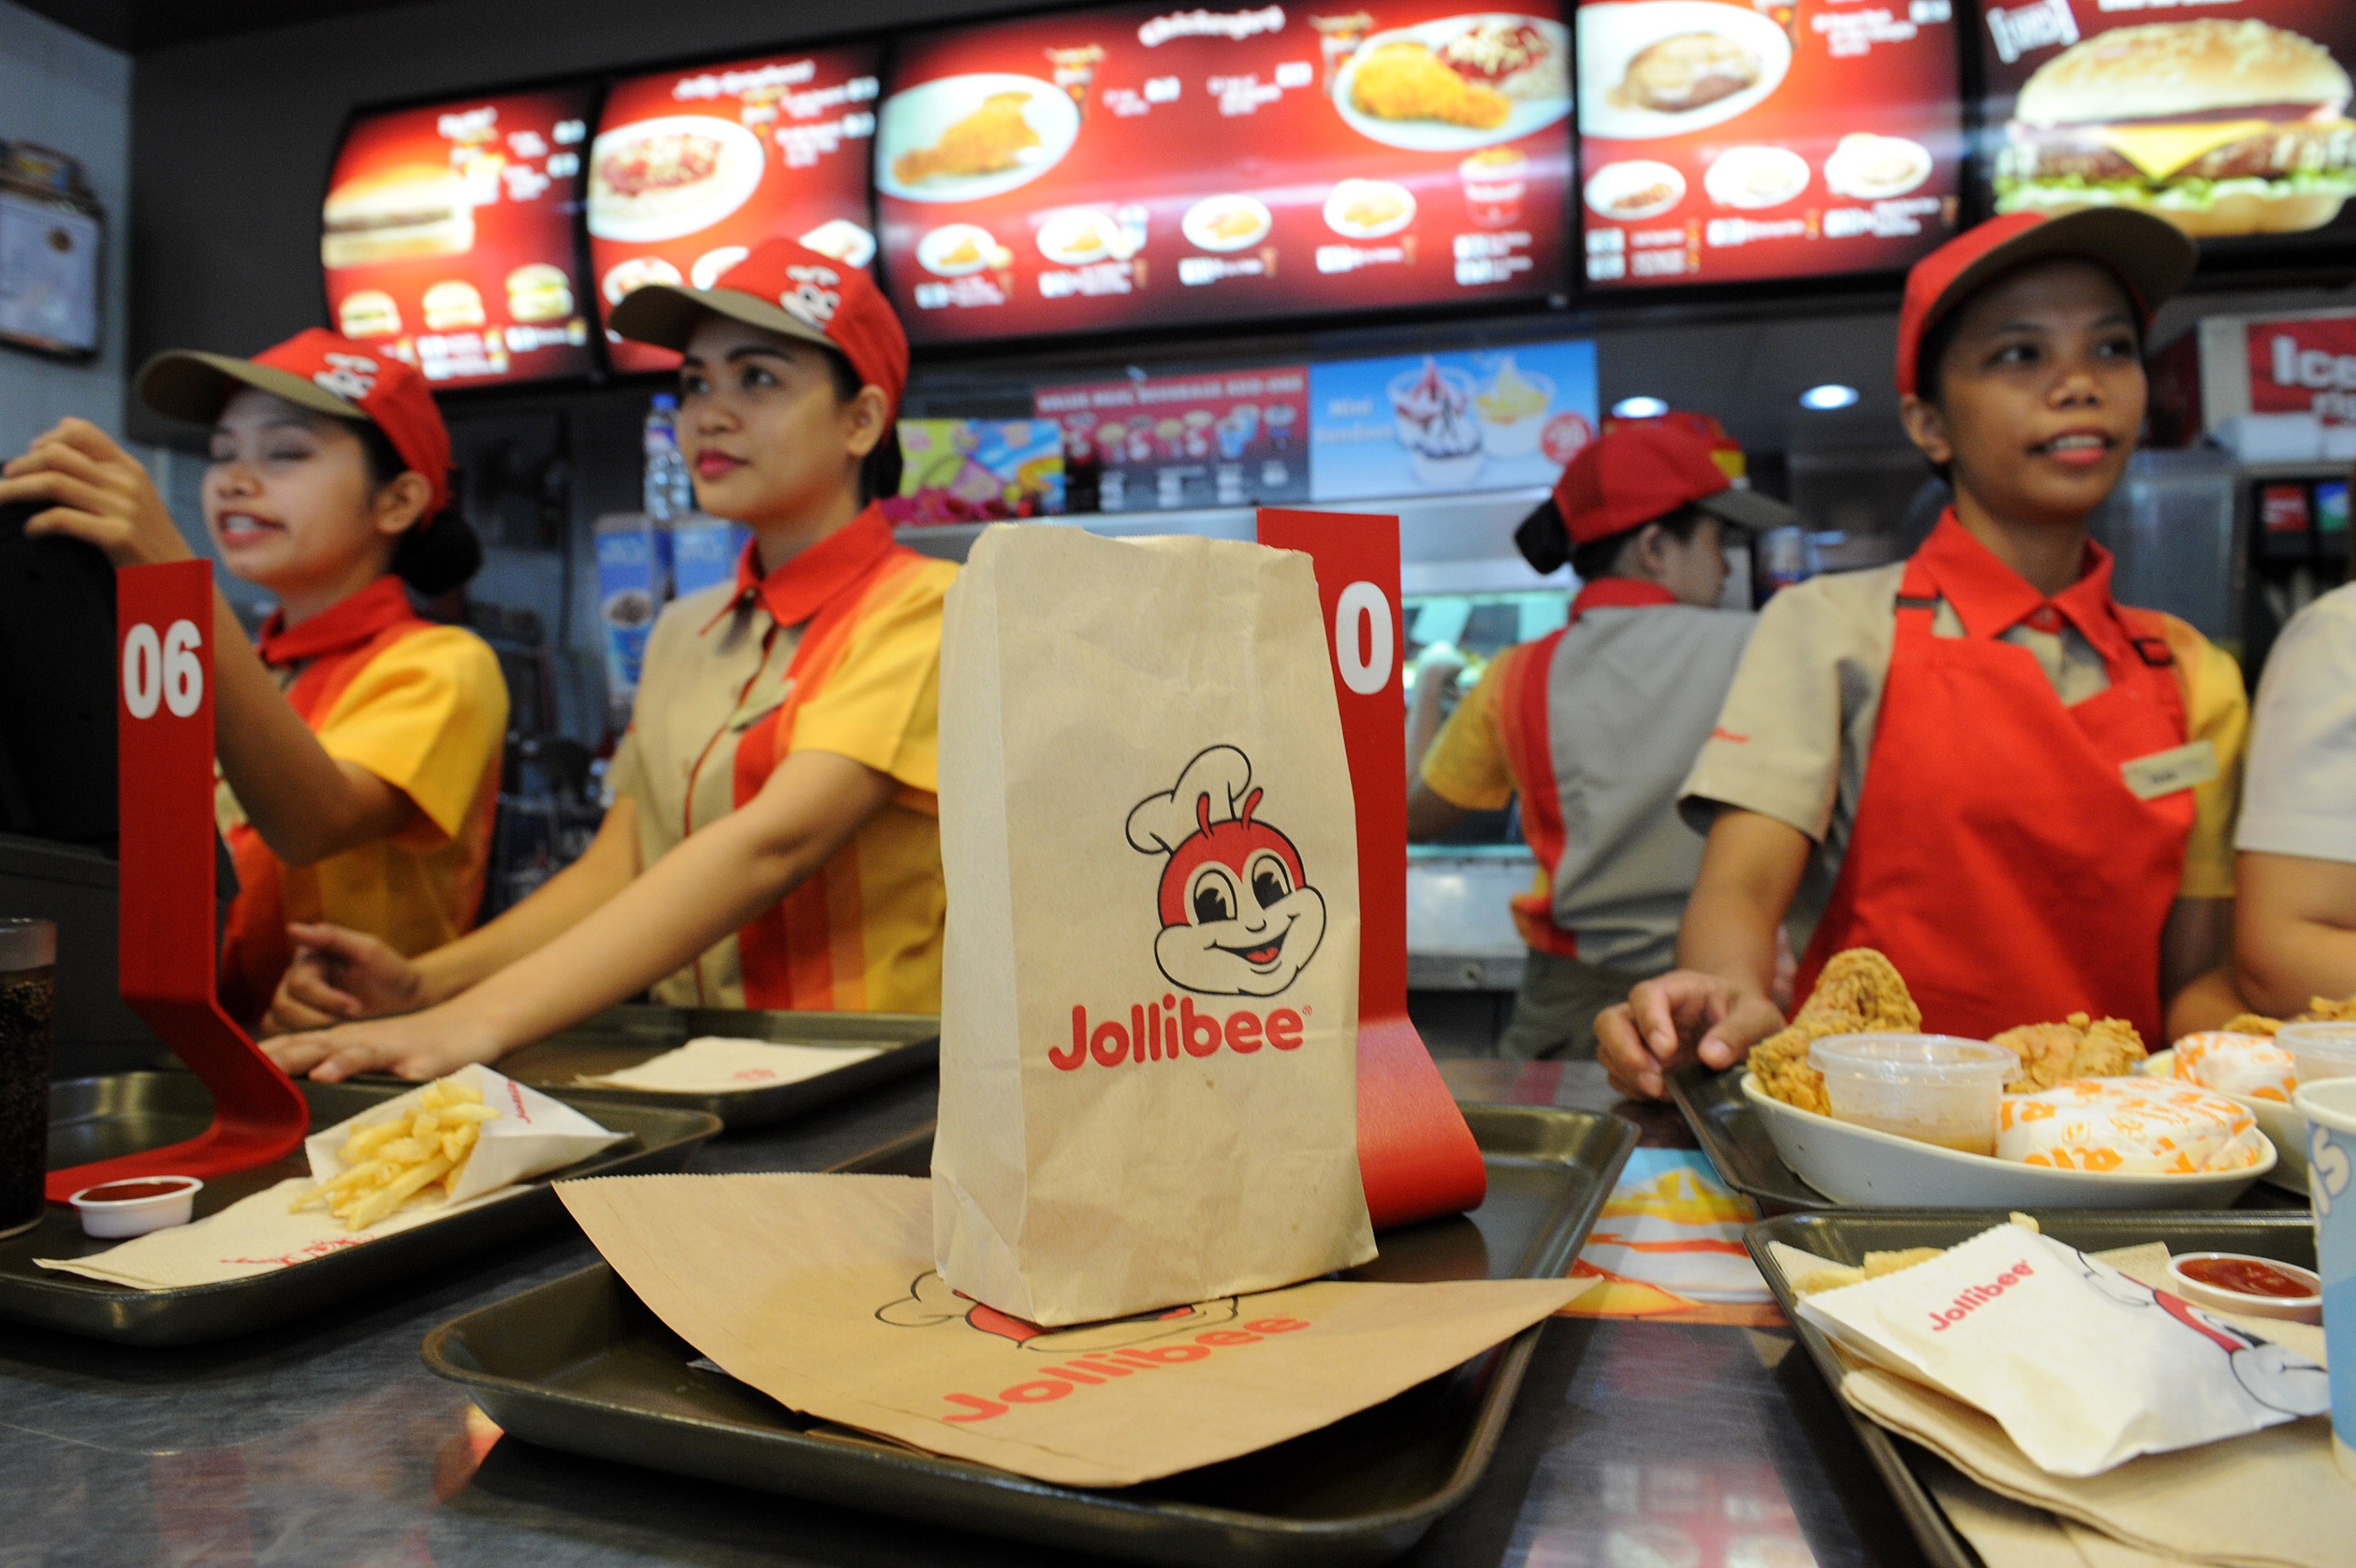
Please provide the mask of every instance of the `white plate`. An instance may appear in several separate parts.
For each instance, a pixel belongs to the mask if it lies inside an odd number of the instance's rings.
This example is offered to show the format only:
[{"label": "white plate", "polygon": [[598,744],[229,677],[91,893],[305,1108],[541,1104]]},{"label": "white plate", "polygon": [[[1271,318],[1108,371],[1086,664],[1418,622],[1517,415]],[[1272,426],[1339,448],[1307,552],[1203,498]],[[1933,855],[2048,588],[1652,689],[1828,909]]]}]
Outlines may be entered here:
[{"label": "white plate", "polygon": [[[1790,70],[1792,44],[1781,27],[1762,14],[1710,0],[1637,0],[1633,3],[1583,4],[1578,8],[1580,129],[1583,134],[1625,140],[1641,140],[1684,134],[1724,123],[1750,110],[1774,91]],[[1760,77],[1753,86],[1688,112],[1666,113],[1612,102],[1612,93],[1623,82],[1630,61],[1644,48],[1666,38],[1687,33],[1718,33],[1746,46],[1761,64]]]},{"label": "white plate", "polygon": [[720,246],[705,252],[691,264],[688,276],[691,286],[699,290],[708,290],[716,286],[718,279],[749,256],[749,247],[739,245]]},{"label": "white plate", "polygon": [[1807,189],[1812,172],[1804,157],[1782,146],[1753,145],[1732,147],[1714,160],[1704,174],[1705,190],[1719,206],[1744,209],[1762,209],[1787,204]]},{"label": "white plate", "polygon": [[[2291,1105],[2211,1089],[2254,1115],[2260,1130],[2278,1151],[2278,1163],[2265,1177],[2272,1185],[2302,1195],[2308,1194],[2308,1122]],[[2171,1047],[2150,1055],[2140,1070],[2152,1076],[2179,1082],[2173,1076],[2173,1053]]]},{"label": "white plate", "polygon": [[[1639,221],[1658,216],[1676,207],[1687,196],[1687,183],[1679,170],[1665,163],[1646,159],[1615,161],[1602,166],[1586,181],[1583,193],[1586,205],[1601,218],[1621,221]],[[1656,188],[1665,188],[1667,195],[1624,209],[1612,204]]]},{"label": "white plate", "polygon": [[873,258],[876,248],[874,237],[865,227],[848,220],[834,218],[798,237],[800,243],[852,267],[864,268]]},{"label": "white plate", "polygon": [[[591,235],[612,241],[642,243],[676,238],[706,229],[738,210],[757,188],[766,166],[760,139],[740,124],[712,116],[687,114],[635,122],[598,134],[590,150],[586,223]],[[720,145],[713,172],[693,186],[633,197],[622,197],[605,187],[602,175],[606,158],[636,142],[669,134],[690,134],[710,138]]]},{"label": "white plate", "polygon": [[1752,1073],[1744,1073],[1743,1094],[1759,1112],[1780,1156],[1805,1183],[1839,1203],[1879,1207],[2000,1208],[2141,1208],[2204,1209],[2225,1208],[2275,1165],[2276,1155],[2270,1143],[2257,1164],[2228,1174],[2137,1175],[2052,1169],[1955,1151],[1837,1121],[1767,1096]]},{"label": "white plate", "polygon": [[[1837,195],[1861,200],[1890,199],[1919,188],[1929,177],[1933,166],[1933,154],[1920,144],[1902,137],[1855,134],[1843,137],[1825,161],[1824,173],[1827,189]],[[1890,159],[1903,169],[1896,177],[1869,178],[1862,166],[1869,158]]]},{"label": "white plate", "polygon": [[[1260,242],[1270,231],[1273,220],[1269,209],[1255,198],[1238,194],[1223,194],[1204,199],[1187,209],[1180,224],[1184,238],[1199,249],[1215,252],[1230,252],[1245,249]],[[1225,233],[1213,226],[1232,211],[1251,220],[1249,225]]]},{"label": "white plate", "polygon": [[1498,127],[1483,129],[1428,120],[1388,120],[1368,115],[1355,107],[1352,93],[1357,63],[1373,50],[1387,43],[1417,41],[1436,51],[1457,37],[1483,23],[1492,21],[1532,25],[1567,64],[1569,55],[1569,32],[1558,21],[1515,13],[1480,12],[1437,19],[1368,36],[1334,76],[1332,99],[1342,119],[1357,133],[1385,145],[1418,152],[1467,152],[1524,137],[1566,118],[1571,104],[1568,94],[1513,102],[1507,117]]},{"label": "white plate", "polygon": [[640,256],[625,259],[607,271],[602,281],[601,290],[608,306],[617,305],[624,296],[639,287],[653,284],[677,285],[683,281],[677,268],[662,257]]},{"label": "white plate", "polygon": [[1061,265],[1073,266],[1128,259],[1129,250],[1122,231],[1110,213],[1098,209],[1078,208],[1054,212],[1041,224],[1035,243],[1045,259]]},{"label": "white plate", "polygon": [[[929,231],[919,240],[916,252],[917,262],[927,271],[938,276],[951,278],[968,275],[987,269],[1001,246],[990,231],[970,223],[952,223]],[[951,253],[969,245],[974,254],[969,258],[948,259]]]},{"label": "white plate", "polygon": [[[1323,216],[1329,229],[1344,238],[1365,240],[1381,238],[1401,231],[1413,222],[1417,209],[1416,199],[1407,188],[1394,181],[1350,178],[1336,183],[1323,206]],[[1361,199],[1388,199],[1395,205],[1391,216],[1374,222],[1355,222],[1347,217],[1350,208]]]},{"label": "white plate", "polygon": [[[887,195],[919,202],[966,202],[996,196],[1023,187],[1054,167],[1070,152],[1081,126],[1078,108],[1065,91],[1037,78],[1007,73],[972,73],[932,80],[893,95],[884,102],[879,117],[874,156],[875,185]],[[1012,167],[983,175],[940,177],[905,184],[893,171],[899,157],[911,151],[934,147],[949,128],[980,108],[990,95],[1013,91],[1028,94],[1021,112],[1041,144],[1019,151]]]}]

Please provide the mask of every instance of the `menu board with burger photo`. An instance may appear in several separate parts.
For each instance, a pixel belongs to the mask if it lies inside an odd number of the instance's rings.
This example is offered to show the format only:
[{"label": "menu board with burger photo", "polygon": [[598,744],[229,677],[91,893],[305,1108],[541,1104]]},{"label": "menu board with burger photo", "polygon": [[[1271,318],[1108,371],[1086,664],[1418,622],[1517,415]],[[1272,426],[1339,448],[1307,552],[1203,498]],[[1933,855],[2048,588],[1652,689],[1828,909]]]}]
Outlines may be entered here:
[{"label": "menu board with burger photo", "polygon": [[1950,0],[1863,5],[1852,0],[1608,0],[1579,5],[1579,108],[1587,280],[1601,288],[1784,278],[1905,268],[1956,231],[1963,146],[1956,31]]},{"label": "menu board with burger photo", "polygon": [[337,330],[417,365],[433,382],[448,386],[542,380],[587,373],[596,364],[575,247],[582,156],[593,89],[577,85],[362,115],[355,120],[337,156],[323,209],[322,259],[330,316]]},{"label": "menu board with burger photo", "polygon": [[[764,239],[787,235],[851,266],[866,267],[875,253],[866,192],[868,151],[874,129],[881,47],[862,44],[664,71],[621,81],[609,92],[588,160],[587,226],[600,309],[606,312],[633,288],[655,282],[708,287]],[[680,363],[673,351],[622,340],[608,332],[608,352],[619,371],[665,370]]]},{"label": "menu board with burger photo", "polygon": [[1991,182],[1996,210],[2062,212],[2103,205],[2151,211],[2204,242],[2222,240],[2277,251],[2286,236],[2309,235],[2343,243],[2356,236],[2356,216],[2344,206],[2356,190],[2356,124],[2348,115],[2356,51],[2356,6],[2344,0],[2209,0],[2195,11],[2173,0],[2036,0],[2029,4],[1989,3],[1982,16]]},{"label": "menu board with burger photo", "polygon": [[877,134],[875,173],[886,279],[915,341],[935,342],[1546,295],[1561,290],[1568,233],[1569,38],[1557,0],[1529,0],[1516,11],[1464,10],[1461,0],[1338,0],[1215,9],[1131,5],[977,26],[900,41]]}]

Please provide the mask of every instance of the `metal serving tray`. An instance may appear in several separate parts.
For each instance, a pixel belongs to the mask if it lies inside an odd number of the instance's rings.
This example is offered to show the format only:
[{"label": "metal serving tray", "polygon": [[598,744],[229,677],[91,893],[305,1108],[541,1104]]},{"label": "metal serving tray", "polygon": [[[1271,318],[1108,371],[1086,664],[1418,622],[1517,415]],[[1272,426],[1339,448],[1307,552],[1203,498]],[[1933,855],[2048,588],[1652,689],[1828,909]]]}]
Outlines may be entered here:
[{"label": "metal serving tray", "polygon": [[[86,1238],[70,1208],[52,1204],[34,1230],[0,1241],[0,1318],[130,1345],[155,1347],[203,1343],[258,1330],[560,1222],[565,1216],[549,1183],[575,1176],[678,1171],[696,1146],[720,1131],[719,1122],[701,1111],[603,1103],[582,1108],[630,1142],[527,1184],[524,1194],[269,1273],[210,1285],[146,1291],[38,1268],[32,1260],[91,1256],[119,1243]],[[56,1169],[197,1137],[210,1123],[212,1101],[198,1079],[180,1071],[148,1071],[60,1081],[51,1086],[50,1165]],[[299,1079],[316,1127],[330,1126],[416,1087],[412,1084],[326,1084]],[[209,1179],[195,1206],[200,1218],[309,1168],[301,1152],[257,1170]]]},{"label": "metal serving tray", "polygon": [[[798,1117],[856,1092],[932,1066],[937,1061],[939,1019],[930,1015],[828,1013],[681,1008],[633,1004],[614,1007],[500,1058],[498,1070],[516,1080],[581,1105],[647,1105],[706,1112],[719,1118],[731,1133],[764,1127]],[[881,1053],[799,1082],[712,1093],[667,1093],[578,1084],[579,1077],[628,1069],[705,1035],[820,1047],[874,1047]]]},{"label": "metal serving tray", "polygon": [[[1742,1095],[1740,1073],[1687,1065],[1665,1075],[1670,1095],[1723,1181],[1757,1201],[1763,1214],[1815,1210],[1854,1211],[1805,1183],[1782,1160],[1756,1108]],[[2308,1211],[2306,1197],[2261,1182],[2255,1183],[2225,1211]]]},{"label": "metal serving tray", "polygon": [[[1925,1476],[1948,1468],[1944,1460],[1911,1440],[1902,1440],[1854,1411],[1838,1394],[1842,1370],[1828,1339],[1797,1315],[1794,1294],[1773,1261],[1768,1244],[1775,1241],[1842,1262],[1860,1265],[1866,1251],[1955,1245],[2008,1219],[2005,1212],[1953,1210],[1930,1212],[1846,1209],[1831,1212],[1788,1215],[1754,1224],[1746,1231],[1746,1244],[1793,1326],[1860,1440],[1933,1568],[1982,1568],[1979,1557],[1954,1529],[1930,1490]],[[2316,1263],[2314,1227],[2305,1216],[2211,1212],[2051,1210],[2036,1214],[2045,1233],[2083,1251],[2099,1251],[2162,1240],[2175,1252],[2216,1250],[2265,1256],[2311,1269]]]},{"label": "metal serving tray", "polygon": [[[1097,1491],[1055,1486],[983,1466],[899,1447],[802,1417],[730,1377],[693,1368],[698,1353],[649,1313],[607,1267],[599,1265],[457,1318],[429,1336],[423,1354],[433,1371],[469,1386],[477,1403],[512,1437],[573,1452],[888,1514],[895,1518],[1139,1561],[1183,1564],[1351,1563],[1381,1561],[1405,1551],[1474,1487],[1489,1461],[1543,1326],[1376,1407],[1271,1449],[1133,1488]],[[1380,1259],[1345,1277],[1396,1281],[1561,1276],[1574,1259],[1638,1136],[1630,1123],[1600,1113],[1527,1107],[1467,1106],[1464,1111],[1487,1159],[1489,1197],[1475,1213],[1384,1234]],[[841,1168],[884,1174],[924,1174],[930,1165],[929,1130]]]}]

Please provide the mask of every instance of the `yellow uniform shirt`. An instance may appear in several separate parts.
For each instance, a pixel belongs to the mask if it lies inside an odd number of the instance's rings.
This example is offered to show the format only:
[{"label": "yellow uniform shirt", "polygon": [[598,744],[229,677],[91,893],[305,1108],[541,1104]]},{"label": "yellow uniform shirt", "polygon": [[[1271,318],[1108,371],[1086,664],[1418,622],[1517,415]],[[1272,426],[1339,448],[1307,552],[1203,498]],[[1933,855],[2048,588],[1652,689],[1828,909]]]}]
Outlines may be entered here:
[{"label": "yellow uniform shirt", "polygon": [[891,777],[900,788],[833,859],[773,908],[653,988],[657,999],[672,1005],[937,1013],[945,904],[937,835],[937,684],[942,600],[956,568],[896,547],[879,508],[761,578],[749,548],[734,584],[691,596],[667,608],[649,639],[630,731],[616,754],[610,779],[635,803],[642,866],[753,798],[785,756],[809,749],[838,754]]}]

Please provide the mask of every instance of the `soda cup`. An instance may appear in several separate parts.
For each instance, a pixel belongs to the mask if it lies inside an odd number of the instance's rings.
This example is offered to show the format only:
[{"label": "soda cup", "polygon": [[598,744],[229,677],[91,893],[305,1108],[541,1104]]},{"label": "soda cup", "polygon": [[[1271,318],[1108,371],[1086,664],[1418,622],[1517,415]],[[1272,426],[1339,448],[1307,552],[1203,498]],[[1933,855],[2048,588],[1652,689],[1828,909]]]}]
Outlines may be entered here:
[{"label": "soda cup", "polygon": [[2344,1477],[2356,1485],[2356,1078],[2340,1078],[2308,1085],[2297,1090],[2293,1104],[2308,1124],[2309,1186],[2317,1232],[2318,1270],[2322,1281],[2323,1312],[2330,1383],[2335,1459]]},{"label": "soda cup", "polygon": [[0,919],[0,1237],[16,1234],[37,1225],[44,1213],[47,1167],[52,1010],[54,1006],[56,930],[48,919]]}]

